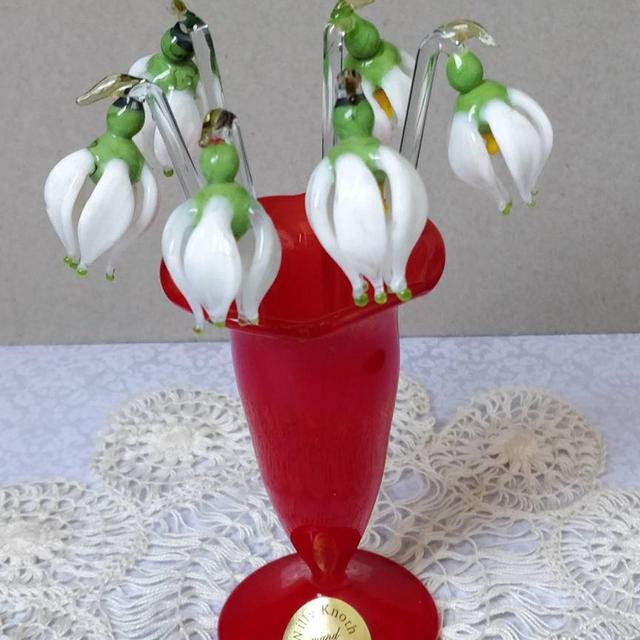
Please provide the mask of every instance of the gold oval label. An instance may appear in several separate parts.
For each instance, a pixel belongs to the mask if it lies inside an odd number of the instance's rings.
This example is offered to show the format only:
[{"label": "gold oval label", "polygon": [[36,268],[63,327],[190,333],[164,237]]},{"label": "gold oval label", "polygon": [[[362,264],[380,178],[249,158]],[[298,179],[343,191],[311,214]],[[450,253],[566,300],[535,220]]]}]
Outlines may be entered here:
[{"label": "gold oval label", "polygon": [[372,640],[365,622],[355,609],[345,602],[338,599],[322,597],[312,601],[303,606],[293,617],[284,634],[283,640]]}]

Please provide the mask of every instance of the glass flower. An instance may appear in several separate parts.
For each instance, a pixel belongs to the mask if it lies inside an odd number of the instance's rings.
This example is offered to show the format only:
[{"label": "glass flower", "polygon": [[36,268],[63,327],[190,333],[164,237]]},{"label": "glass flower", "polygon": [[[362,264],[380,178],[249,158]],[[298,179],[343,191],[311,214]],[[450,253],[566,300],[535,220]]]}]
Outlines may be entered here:
[{"label": "glass flower", "polygon": [[340,0],[332,12],[330,23],[338,27],[344,34],[344,42],[347,53],[342,68],[357,70],[362,78],[362,89],[373,110],[375,117],[374,135],[387,144],[390,140],[395,129],[404,127],[415,64],[415,60],[408,54],[389,42],[382,39],[375,25],[361,17],[354,9],[354,3],[347,0]]},{"label": "glass flower", "polygon": [[[88,267],[105,253],[109,253],[106,275],[108,280],[113,280],[119,256],[125,248],[148,228],[155,218],[158,208],[158,191],[156,181],[142,154],[132,139],[144,127],[145,115],[142,103],[129,97],[122,97],[109,108],[107,115],[107,131],[89,146],[67,156],[56,165],[47,178],[44,194],[48,216],[66,251],[65,262],[81,275],[86,275]],[[96,185],[91,192],[91,181]]]},{"label": "glass flower", "polygon": [[244,323],[259,324],[259,305],[273,283],[279,270],[281,259],[281,245],[273,223],[261,206],[246,189],[235,181],[241,163],[236,147],[229,142],[230,130],[224,127],[217,135],[212,137],[205,131],[201,144],[200,167],[207,184],[197,194],[174,211],[167,222],[162,239],[162,251],[165,264],[174,282],[186,300],[195,318],[195,331],[202,331],[206,314],[215,326],[224,326],[231,304],[235,299],[239,317]]},{"label": "glass flower", "polygon": [[531,207],[535,206],[536,184],[552,150],[553,142],[553,130],[549,119],[537,102],[523,92],[484,78],[483,65],[477,56],[469,50],[463,49],[449,57],[447,65],[447,74],[450,85],[459,92],[449,142],[449,160],[454,173],[467,184],[485,191],[495,198],[500,210],[505,214],[510,213],[513,202],[509,192],[495,172],[491,156],[501,154],[512,177],[522,200]]},{"label": "glass flower", "polygon": [[[382,144],[372,135],[374,127],[374,111],[362,93],[358,73],[346,73],[346,87],[336,105],[333,120],[338,142],[312,174],[307,190],[306,205],[309,222],[322,246],[347,276],[352,286],[354,302],[361,307],[368,303],[365,278],[374,286],[376,303],[383,304],[388,300],[385,285],[404,302],[412,297],[405,274],[409,258],[427,222],[428,198],[423,181],[413,166],[396,151]],[[387,186],[391,198],[386,197]]]},{"label": "glass flower", "polygon": [[[194,61],[194,49],[188,25],[183,18],[163,35],[159,53],[147,56],[137,61],[131,68],[129,75],[140,77],[157,84],[165,94],[188,149],[193,156],[197,155],[202,120],[206,111],[206,98],[198,67]],[[145,156],[153,164],[160,166],[167,176],[173,175],[173,168],[168,151],[154,121],[147,112],[148,116],[144,127],[135,140]]]}]

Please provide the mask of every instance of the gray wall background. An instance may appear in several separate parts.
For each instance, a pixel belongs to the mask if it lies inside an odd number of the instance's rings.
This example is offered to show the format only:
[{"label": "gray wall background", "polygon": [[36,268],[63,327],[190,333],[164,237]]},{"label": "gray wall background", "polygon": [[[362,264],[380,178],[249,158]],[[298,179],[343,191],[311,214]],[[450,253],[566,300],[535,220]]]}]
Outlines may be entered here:
[{"label": "gray wall background", "polygon": [[[448,267],[437,292],[402,309],[405,335],[447,335],[639,331],[640,327],[640,199],[638,195],[640,143],[640,77],[636,60],[640,13],[639,0],[394,0],[380,0],[365,13],[377,22],[384,36],[412,51],[427,31],[452,18],[466,16],[482,22],[500,40],[498,49],[481,51],[488,76],[527,91],[542,103],[555,125],[557,145],[542,179],[538,211],[517,207],[511,217],[503,220],[489,199],[454,180],[446,159],[446,137],[454,97],[440,69],[421,168],[431,195],[431,216],[443,233],[448,246]],[[172,22],[163,0],[1,0],[3,32],[0,44],[3,94],[0,109],[2,123],[0,249],[0,344],[191,340],[190,319],[166,302],[158,284],[159,239],[165,218],[182,197],[175,183],[164,182],[162,217],[131,253],[115,284],[107,284],[99,267],[81,281],[62,265],[63,250],[48,223],[42,201],[42,186],[49,170],[62,156],[89,143],[102,129],[105,105],[78,109],[73,99],[107,73],[127,70],[132,61],[157,49],[161,33]],[[258,189],[263,194],[301,191],[319,158],[321,30],[334,0],[192,0],[192,8],[212,23],[230,108],[240,115]],[[225,336],[209,331],[207,339]]]}]

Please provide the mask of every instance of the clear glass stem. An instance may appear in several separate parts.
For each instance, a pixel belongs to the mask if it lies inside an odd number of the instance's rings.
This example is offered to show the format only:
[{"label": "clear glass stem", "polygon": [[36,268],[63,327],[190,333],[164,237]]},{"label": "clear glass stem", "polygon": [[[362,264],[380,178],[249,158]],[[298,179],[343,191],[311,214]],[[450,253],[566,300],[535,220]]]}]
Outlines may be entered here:
[{"label": "clear glass stem", "polygon": [[239,156],[240,161],[240,165],[238,177],[238,181],[255,199],[256,195],[255,188],[245,147],[240,126],[237,118],[234,118],[231,132],[232,138],[232,142],[235,146]]},{"label": "clear glass stem", "polygon": [[471,20],[458,20],[441,26],[423,40],[418,50],[406,118],[400,148],[401,154],[417,167],[419,162],[436,71],[440,55],[447,47],[452,51],[464,44],[467,40],[476,39],[487,46],[495,46],[495,40],[481,24]]},{"label": "clear glass stem", "polygon": [[[166,147],[177,177],[187,198],[193,197],[205,184],[197,165],[197,159],[191,157],[165,95],[157,85],[147,81],[137,90],[148,104],[150,111]],[[206,22],[193,27],[192,40],[207,103],[205,106],[207,111],[217,108],[224,108],[224,97],[220,72],[212,36]],[[251,180],[240,132],[238,134],[240,145],[238,151],[242,160],[241,167],[242,175]]]},{"label": "clear glass stem", "polygon": [[344,34],[336,25],[328,24],[324,32],[323,69],[323,125],[322,152],[323,158],[335,144],[335,134],[333,126],[333,112],[337,96],[337,77],[343,71],[344,48]]},{"label": "clear glass stem", "polygon": [[212,36],[208,24],[202,24],[194,29],[192,33],[192,39],[195,55],[199,68],[201,81],[203,85],[207,101],[206,112],[216,108],[224,108],[225,104],[221,76]]},{"label": "clear glass stem", "polygon": [[[176,174],[187,198],[192,197],[201,189],[205,182],[198,169],[197,160],[191,157],[165,95],[158,86],[147,81],[135,90],[142,100],[147,100],[153,118],[165,144]],[[196,17],[196,23],[191,32],[192,40],[206,99],[206,111],[225,108],[224,96],[221,76],[213,39],[208,25]],[[239,182],[255,197],[255,189],[242,135],[237,119],[233,120],[232,137],[240,158]]]},{"label": "clear glass stem", "polygon": [[[176,174],[187,198],[191,198],[204,186],[205,182],[199,171],[196,160],[191,157],[185,143],[167,99],[162,90],[152,82],[146,82],[135,89],[136,97],[147,102],[154,120],[166,147]],[[239,181],[251,195],[256,196],[255,189],[244,143],[238,120],[234,117],[231,129],[232,144],[236,147],[240,160]]]},{"label": "clear glass stem", "polygon": [[190,155],[167,99],[160,87],[150,82],[146,82],[134,91],[142,93],[140,98],[145,100],[149,106],[153,118],[164,142],[175,171],[186,197],[190,198],[198,192],[204,184],[204,180],[200,174],[196,164]]},{"label": "clear glass stem", "polygon": [[[225,109],[225,103],[220,70],[213,40],[208,24],[202,23],[192,30],[192,39],[194,50],[205,92],[207,103],[206,112],[216,109]],[[240,158],[239,182],[255,197],[255,189],[241,130],[237,118],[234,118],[232,129],[232,141],[236,148]]]},{"label": "clear glass stem", "polygon": [[423,40],[417,52],[413,79],[404,128],[400,146],[400,153],[415,166],[418,166],[425,130],[428,111],[439,58],[442,50],[442,44],[439,32],[437,31]]}]

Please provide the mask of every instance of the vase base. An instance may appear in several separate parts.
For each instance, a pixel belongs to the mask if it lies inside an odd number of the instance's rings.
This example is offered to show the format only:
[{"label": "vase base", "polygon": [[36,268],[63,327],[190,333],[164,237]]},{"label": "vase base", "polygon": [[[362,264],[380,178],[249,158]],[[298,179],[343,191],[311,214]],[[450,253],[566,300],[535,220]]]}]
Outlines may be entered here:
[{"label": "vase base", "polygon": [[[391,640],[397,638],[410,638],[414,640],[437,640],[439,632],[439,619],[434,601],[422,583],[403,567],[383,557],[364,551],[357,551],[348,567],[346,578],[338,587],[320,588],[311,581],[310,571],[300,557],[295,555],[270,563],[243,581],[231,595],[221,614],[218,629],[218,640],[246,640],[253,638],[264,640],[281,640],[314,638],[315,634],[295,631],[285,637],[285,632],[297,612],[304,606],[320,597],[334,598],[347,604],[364,620],[371,640]],[[347,625],[344,637],[367,637],[354,634]],[[335,637],[343,638],[338,632]]]}]

